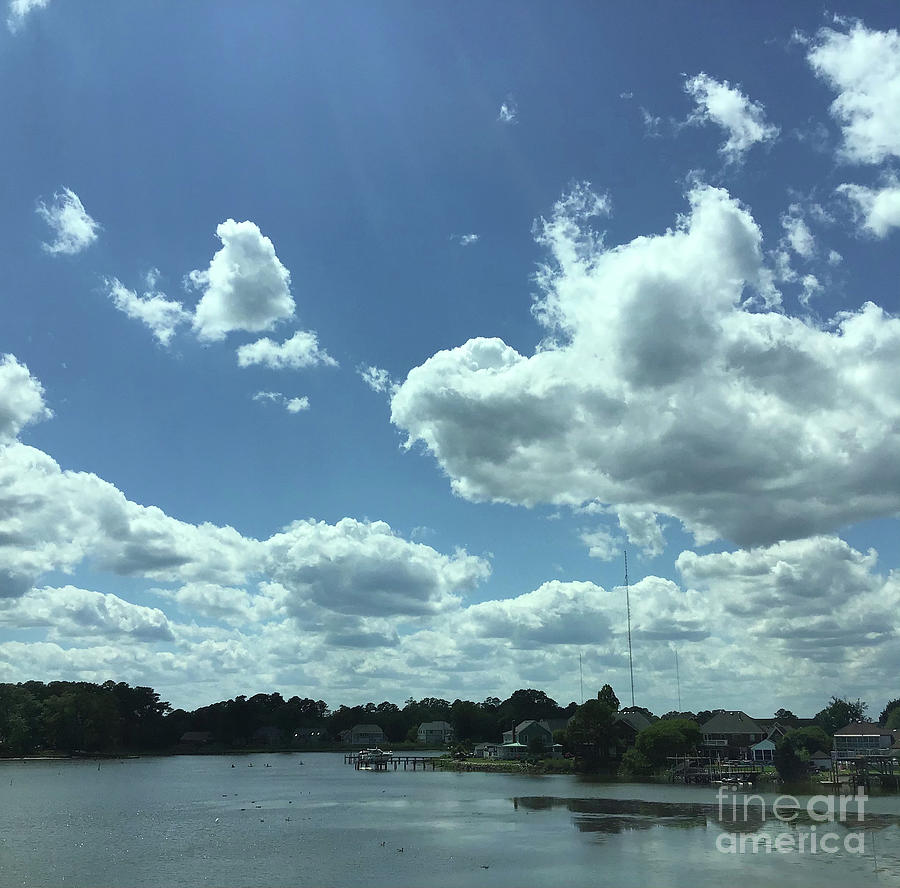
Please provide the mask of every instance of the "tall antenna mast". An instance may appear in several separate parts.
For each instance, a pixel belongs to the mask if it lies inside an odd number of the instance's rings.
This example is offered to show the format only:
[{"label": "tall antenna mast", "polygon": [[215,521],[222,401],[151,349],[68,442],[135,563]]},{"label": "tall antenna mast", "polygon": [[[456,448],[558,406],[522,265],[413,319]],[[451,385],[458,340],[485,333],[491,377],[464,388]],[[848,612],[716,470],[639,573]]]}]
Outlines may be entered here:
[{"label": "tall antenna mast", "polygon": [[632,708],[635,704],[634,691],[633,659],[631,631],[630,598],[630,590],[628,576],[627,549],[624,552],[626,600],[627,618],[627,631],[631,688]]},{"label": "tall antenna mast", "polygon": [[676,679],[678,698],[678,708],[679,714],[682,710],[681,696],[680,689],[680,684],[679,667],[677,646],[674,651],[675,655],[675,663]]},{"label": "tall antenna mast", "polygon": [[583,680],[583,674],[582,655],[580,652],[579,655],[580,683],[581,693],[581,700],[582,706],[584,703]]}]

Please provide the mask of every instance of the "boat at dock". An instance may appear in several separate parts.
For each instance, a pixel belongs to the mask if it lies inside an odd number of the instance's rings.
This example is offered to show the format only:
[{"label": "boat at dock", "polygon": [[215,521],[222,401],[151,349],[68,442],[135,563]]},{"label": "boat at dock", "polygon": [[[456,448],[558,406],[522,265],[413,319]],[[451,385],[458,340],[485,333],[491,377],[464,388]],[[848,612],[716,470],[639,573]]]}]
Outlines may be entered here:
[{"label": "boat at dock", "polygon": [[392,760],[394,754],[390,751],[384,751],[378,748],[361,750],[357,755],[358,765],[359,769],[379,769],[386,768],[387,764]]}]

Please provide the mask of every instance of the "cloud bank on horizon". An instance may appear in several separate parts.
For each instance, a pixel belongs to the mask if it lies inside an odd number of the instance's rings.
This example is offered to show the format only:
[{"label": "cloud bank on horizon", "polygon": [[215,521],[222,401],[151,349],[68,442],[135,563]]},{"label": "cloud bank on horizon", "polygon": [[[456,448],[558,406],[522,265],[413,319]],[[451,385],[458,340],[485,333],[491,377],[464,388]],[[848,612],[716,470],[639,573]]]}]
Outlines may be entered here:
[{"label": "cloud bank on horizon", "polygon": [[[258,533],[237,496],[227,501],[234,518],[204,521],[205,502],[146,506],[124,492],[138,480],[71,468],[94,460],[59,453],[79,391],[24,336],[0,346],[0,669],[13,680],[66,677],[152,684],[184,706],[259,688],[311,689],[335,703],[417,695],[480,698],[500,687],[543,686],[567,703],[573,661],[600,678],[626,675],[627,655],[619,582],[587,580],[587,565],[615,561],[626,544],[655,562],[632,586],[632,634],[641,659],[642,700],[665,712],[675,648],[696,705],[811,707],[811,689],[891,696],[900,653],[896,627],[900,587],[892,553],[851,540],[848,530],[900,514],[899,320],[893,311],[897,282],[868,279],[864,292],[847,297],[842,232],[854,243],[882,249],[899,225],[900,36],[840,19],[796,40],[810,81],[831,91],[827,114],[839,131],[833,184],[803,192],[784,179],[767,204],[743,193],[786,146],[791,126],[757,85],[722,72],[670,76],[694,108],[670,139],[701,138],[710,126],[725,134],[706,159],[725,166],[715,175],[684,166],[681,203],[636,233],[619,226],[620,200],[612,181],[571,185],[532,229],[542,260],[534,276],[531,338],[507,325],[507,312],[469,314],[461,296],[447,312],[440,335],[426,341],[415,324],[437,283],[415,264],[416,238],[390,259],[391,269],[406,265],[426,296],[387,318],[391,286],[377,285],[362,235],[375,217],[373,180],[351,171],[369,203],[367,217],[307,209],[334,247],[333,267],[322,275],[289,215],[271,224],[265,212],[212,213],[217,249],[199,253],[203,232],[133,289],[89,262],[146,268],[165,237],[117,258],[127,221],[101,200],[104,238],[80,198],[66,186],[36,210],[52,236],[34,251],[49,265],[69,255],[99,281],[102,328],[143,334],[145,386],[177,373],[210,377],[209,399],[227,404],[227,421],[206,451],[173,421],[173,458],[196,470],[231,447],[232,425],[252,425],[263,452],[296,454],[295,494],[292,517]],[[532,511],[520,549],[536,548],[548,515],[569,523],[582,566],[520,581],[492,545],[456,544],[466,522],[488,524],[500,543],[509,506]],[[504,240],[468,207],[432,235],[457,263],[476,262]],[[306,506],[318,476],[380,491],[354,511]],[[535,140],[532,101],[526,121],[508,96],[484,138]],[[8,27],[16,38],[47,0],[12,0]],[[431,495],[413,490],[402,471],[434,475],[434,465],[446,477]],[[240,451],[231,472],[265,474],[264,458]],[[369,400],[390,403],[380,429],[365,425]],[[438,543],[421,543],[414,528],[443,523]],[[343,275],[356,268],[371,290],[348,292]],[[404,453],[377,450],[382,431],[395,432]],[[405,366],[381,367],[394,351],[411,356]],[[184,280],[181,297],[163,291],[162,280]],[[720,683],[727,670],[748,705]],[[317,304],[343,300],[341,309],[328,314]],[[352,317],[376,304],[356,331]]]}]

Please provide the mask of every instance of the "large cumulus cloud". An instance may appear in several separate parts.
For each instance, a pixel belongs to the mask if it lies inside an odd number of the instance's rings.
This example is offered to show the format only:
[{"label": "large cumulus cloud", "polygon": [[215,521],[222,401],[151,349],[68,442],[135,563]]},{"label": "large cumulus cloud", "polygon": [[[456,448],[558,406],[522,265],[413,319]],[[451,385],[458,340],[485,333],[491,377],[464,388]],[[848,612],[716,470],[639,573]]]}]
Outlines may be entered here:
[{"label": "large cumulus cloud", "polygon": [[748,546],[825,532],[864,518],[895,514],[900,508],[900,471],[892,456],[900,446],[900,391],[896,375],[900,322],[870,302],[820,325],[782,313],[763,259],[761,232],[748,209],[724,190],[697,184],[688,193],[690,209],[671,230],[610,248],[587,227],[586,212],[595,210],[584,188],[558,203],[552,216],[538,227],[538,239],[552,255],[539,277],[544,292],[534,307],[548,334],[533,356],[523,355],[499,339],[475,338],[454,349],[439,352],[411,372],[392,397],[392,421],[434,455],[458,494],[469,499],[523,504],[596,502],[646,516],[662,513],[677,518],[703,542],[720,536]]}]

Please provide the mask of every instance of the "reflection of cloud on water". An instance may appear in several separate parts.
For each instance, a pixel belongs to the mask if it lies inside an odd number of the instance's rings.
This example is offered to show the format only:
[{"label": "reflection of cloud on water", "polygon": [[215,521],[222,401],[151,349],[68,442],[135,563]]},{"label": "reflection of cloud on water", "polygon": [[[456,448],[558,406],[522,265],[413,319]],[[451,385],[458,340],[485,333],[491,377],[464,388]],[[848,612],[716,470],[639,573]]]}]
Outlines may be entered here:
[{"label": "reflection of cloud on water", "polygon": [[519,797],[511,799],[515,808],[521,807],[534,811],[564,808],[574,814],[573,823],[580,832],[615,833],[649,829],[659,826],[683,829],[706,828],[713,813],[713,806],[700,804],[659,803],[636,800],[586,798],[580,799],[549,797]]},{"label": "reflection of cloud on water", "polygon": [[794,820],[787,822],[778,819],[770,803],[764,810],[759,802],[749,805],[745,811],[741,799],[734,811],[730,803],[724,804],[721,810],[715,804],[656,802],[637,800],[598,798],[568,798],[536,796],[511,798],[515,809],[522,807],[530,811],[541,811],[564,808],[573,814],[572,822],[579,831],[611,834],[662,827],[680,829],[713,828],[729,833],[752,834],[764,831],[800,830],[808,831],[810,826],[834,828],[840,833],[850,830],[881,831],[889,827],[900,827],[900,816],[892,814],[866,814],[863,823],[858,823],[855,812],[849,812],[845,823],[822,822],[811,818],[804,805],[795,810],[781,809],[783,814],[797,814]]}]

